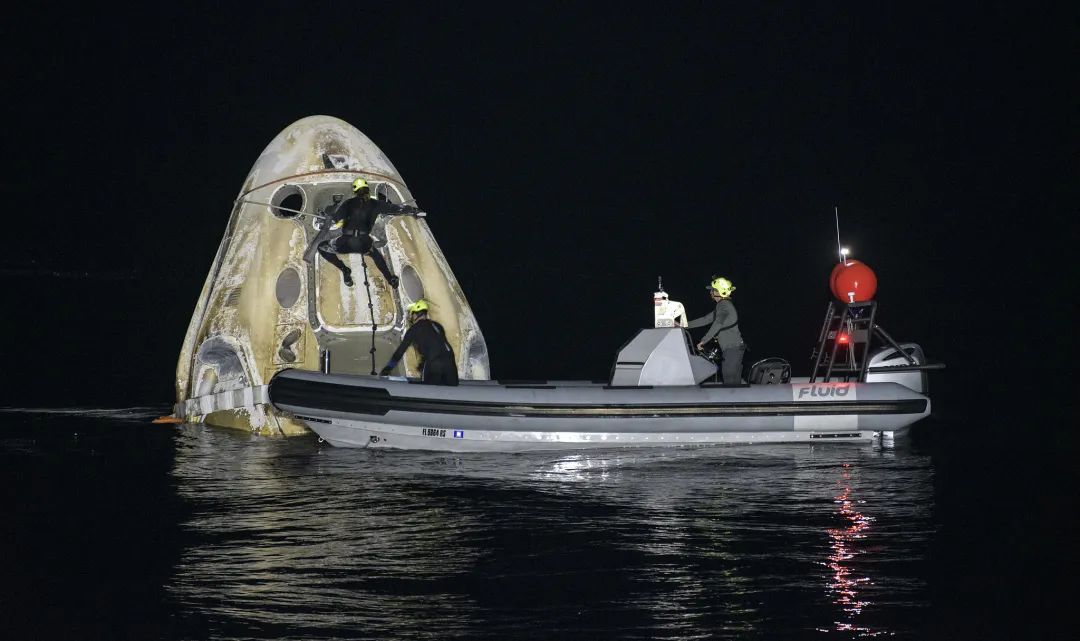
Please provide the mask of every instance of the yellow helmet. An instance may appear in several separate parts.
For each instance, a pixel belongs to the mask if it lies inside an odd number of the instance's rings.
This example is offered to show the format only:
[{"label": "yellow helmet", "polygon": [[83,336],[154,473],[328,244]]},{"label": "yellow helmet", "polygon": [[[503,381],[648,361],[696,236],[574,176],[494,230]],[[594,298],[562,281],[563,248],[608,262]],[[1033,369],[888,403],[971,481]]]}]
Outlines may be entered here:
[{"label": "yellow helmet", "polygon": [[716,290],[719,295],[723,298],[728,298],[736,289],[731,281],[722,277],[716,277],[707,285],[707,289],[712,290]]},{"label": "yellow helmet", "polygon": [[362,178],[358,178],[353,181],[352,186],[352,191],[355,193],[359,192],[365,189],[369,189],[369,186],[366,180]]},{"label": "yellow helmet", "polygon": [[407,306],[407,311],[410,313],[416,313],[427,312],[429,308],[429,305],[427,301],[423,299],[421,299]]}]

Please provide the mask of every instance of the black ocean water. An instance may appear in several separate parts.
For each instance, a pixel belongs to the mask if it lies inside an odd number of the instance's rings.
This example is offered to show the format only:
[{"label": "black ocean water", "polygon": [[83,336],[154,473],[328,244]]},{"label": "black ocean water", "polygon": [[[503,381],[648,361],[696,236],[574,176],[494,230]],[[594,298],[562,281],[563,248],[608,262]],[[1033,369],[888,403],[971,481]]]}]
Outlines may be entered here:
[{"label": "black ocean water", "polygon": [[1072,638],[1072,625],[1062,625],[1067,589],[1059,580],[1072,540],[1070,491],[1057,488],[1049,457],[1033,467],[1026,448],[1000,448],[966,438],[973,426],[930,419],[890,446],[842,444],[722,447],[485,455],[335,449],[312,438],[270,439],[203,426],[150,425],[166,406],[106,410],[10,408],[0,414],[0,485],[3,489],[3,577],[0,601],[4,638],[512,639],[913,638]]}]

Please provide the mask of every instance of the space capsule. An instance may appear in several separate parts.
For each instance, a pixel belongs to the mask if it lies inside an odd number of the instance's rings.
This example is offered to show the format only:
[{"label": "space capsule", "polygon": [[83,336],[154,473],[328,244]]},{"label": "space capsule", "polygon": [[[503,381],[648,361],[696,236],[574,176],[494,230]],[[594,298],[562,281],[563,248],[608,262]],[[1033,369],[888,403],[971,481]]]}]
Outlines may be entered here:
[{"label": "space capsule", "polygon": [[[423,297],[431,304],[431,316],[445,327],[462,379],[488,379],[489,365],[485,340],[464,294],[424,218],[412,216],[380,216],[371,232],[377,249],[401,282],[392,288],[368,255],[340,254],[353,273],[354,287],[344,285],[341,272],[310,249],[331,211],[351,195],[351,183],[360,176],[368,182],[375,196],[396,204],[417,205],[413,195],[390,160],[368,137],[346,122],[330,116],[309,116],[290,125],[273,139],[258,158],[242,185],[190,322],[177,364],[175,415],[187,421],[245,429],[268,435],[293,435],[308,431],[300,422],[274,409],[267,401],[266,384],[277,371],[291,368],[366,375],[384,366],[406,330],[406,306]],[[417,356],[410,350],[397,368],[396,375],[419,376]]]}]

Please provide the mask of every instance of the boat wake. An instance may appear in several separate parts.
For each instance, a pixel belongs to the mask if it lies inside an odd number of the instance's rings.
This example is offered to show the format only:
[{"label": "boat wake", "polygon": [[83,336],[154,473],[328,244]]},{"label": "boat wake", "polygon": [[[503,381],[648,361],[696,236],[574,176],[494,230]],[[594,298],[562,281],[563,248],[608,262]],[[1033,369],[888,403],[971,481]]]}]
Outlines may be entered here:
[{"label": "boat wake", "polygon": [[0,407],[0,414],[18,414],[98,418],[144,422],[168,413],[171,408],[164,406],[160,407],[97,408],[65,407],[53,408],[41,407],[31,408],[9,407]]}]

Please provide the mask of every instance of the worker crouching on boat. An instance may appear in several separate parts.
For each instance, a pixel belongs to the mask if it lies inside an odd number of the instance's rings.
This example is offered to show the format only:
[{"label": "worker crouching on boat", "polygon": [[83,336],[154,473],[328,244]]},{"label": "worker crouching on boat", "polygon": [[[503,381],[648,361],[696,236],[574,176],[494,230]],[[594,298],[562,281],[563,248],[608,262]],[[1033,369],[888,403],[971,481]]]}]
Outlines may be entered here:
[{"label": "worker crouching on boat", "polygon": [[446,340],[445,331],[441,324],[428,318],[429,304],[422,299],[411,304],[408,308],[410,325],[401,342],[379,375],[385,376],[389,375],[409,347],[414,345],[421,357],[422,384],[458,386],[458,374],[453,349]]},{"label": "worker crouching on boat", "polygon": [[707,286],[710,295],[716,304],[715,310],[706,315],[688,322],[687,328],[702,327],[708,325],[709,329],[697,345],[697,350],[702,351],[705,343],[715,338],[722,352],[722,359],[721,371],[724,385],[737,385],[742,383],[741,375],[743,355],[745,351],[745,345],[738,327],[738,315],[730,296],[736,289],[730,280],[720,277],[714,277]]}]

